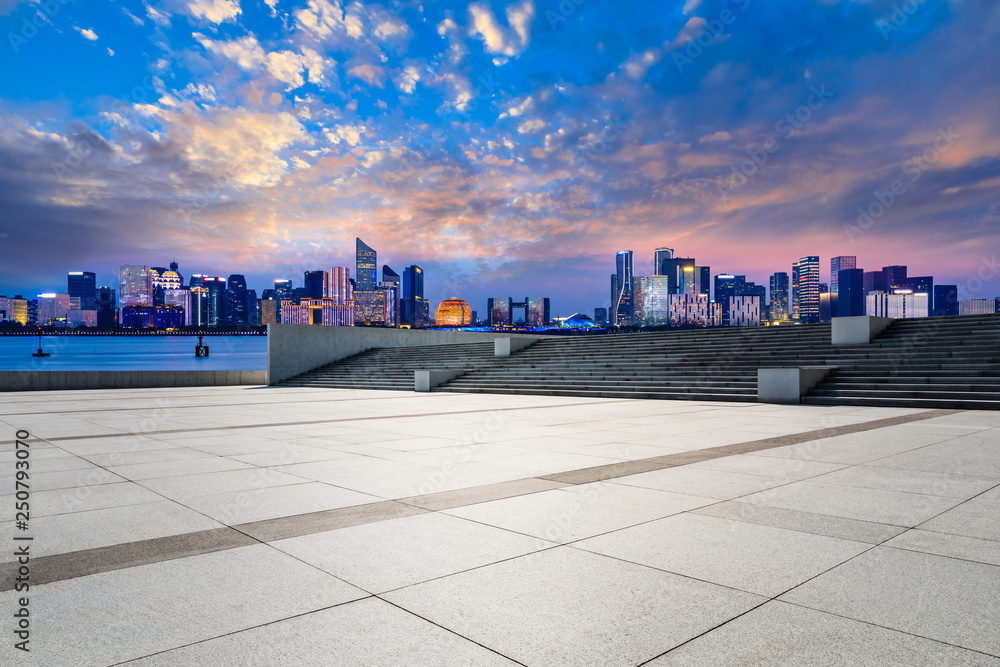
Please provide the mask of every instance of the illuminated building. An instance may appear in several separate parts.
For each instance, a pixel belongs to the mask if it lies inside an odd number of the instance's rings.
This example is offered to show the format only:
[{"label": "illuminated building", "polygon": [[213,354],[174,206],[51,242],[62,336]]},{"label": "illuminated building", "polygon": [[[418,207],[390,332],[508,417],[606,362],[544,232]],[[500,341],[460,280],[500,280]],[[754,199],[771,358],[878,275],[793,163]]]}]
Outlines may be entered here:
[{"label": "illuminated building", "polygon": [[172,263],[170,269],[159,267],[151,267],[150,271],[150,275],[152,283],[154,304],[160,305],[165,303],[165,293],[168,291],[178,289],[183,286],[183,279],[176,270],[176,263]]},{"label": "illuminated building", "polygon": [[836,277],[837,291],[837,305],[836,316],[840,317],[861,316],[865,315],[866,309],[864,286],[864,270],[855,268],[841,269]]},{"label": "illuminated building", "polygon": [[403,287],[401,303],[401,322],[415,328],[422,328],[426,323],[425,312],[429,305],[424,299],[424,277],[422,268],[416,265],[412,265],[404,268],[403,279]]},{"label": "illuminated building", "polygon": [[770,278],[770,290],[771,304],[769,312],[769,318],[771,322],[787,322],[789,318],[788,305],[789,307],[789,277],[787,273],[783,272],[776,272]]},{"label": "illuminated building", "polygon": [[306,297],[312,299],[322,298],[326,296],[324,292],[326,282],[328,281],[328,274],[324,271],[306,271],[304,274],[304,289]]},{"label": "illuminated building", "polygon": [[203,312],[203,317],[202,326],[213,327],[225,326],[225,303],[226,279],[222,277],[214,277],[206,276],[202,278],[203,287],[207,289],[207,312]]},{"label": "illuminated building", "polygon": [[183,309],[185,314],[184,321],[184,326],[196,326],[193,320],[192,307],[192,290],[185,288],[173,289],[164,292],[164,305],[177,307]]},{"label": "illuminated building", "polygon": [[830,322],[833,316],[837,315],[838,305],[838,294],[829,291],[828,287],[824,285],[821,290],[820,297],[820,322]]},{"label": "illuminated building", "polygon": [[438,306],[435,312],[435,326],[469,326],[472,322],[472,310],[468,303],[458,298],[450,298],[441,302]]},{"label": "illuminated building", "polygon": [[16,322],[24,325],[28,325],[28,301],[18,295],[12,298],[6,297],[0,297],[0,321],[5,321]]},{"label": "illuminated building", "polygon": [[112,329],[118,324],[118,314],[116,294],[116,290],[107,286],[103,286],[97,289],[96,299],[98,307],[97,316],[97,327],[104,329]]},{"label": "illuminated building", "polygon": [[616,258],[616,274],[612,274],[612,297],[611,301],[612,323],[618,325],[630,325],[633,315],[633,280],[634,276],[633,263],[633,254],[631,250],[617,252]]},{"label": "illuminated building", "polygon": [[322,298],[318,299],[301,299],[298,304],[291,300],[284,300],[281,304],[281,308],[284,324],[295,324],[333,326],[353,326],[355,319],[354,308],[353,304],[338,304],[334,298]]},{"label": "illuminated building", "polygon": [[260,302],[257,296],[256,290],[248,289],[247,292],[247,326],[252,328],[260,326]]},{"label": "illuminated building", "polygon": [[[120,309],[131,305],[154,306],[153,296],[152,279],[149,266],[123,265],[119,269],[119,280],[118,305]],[[124,318],[120,316],[119,321],[124,323]]]},{"label": "illuminated building", "polygon": [[349,302],[353,301],[353,295],[352,286],[350,278],[350,269],[346,267],[332,267],[325,273],[325,280],[322,298],[333,298],[338,305],[345,305]]},{"label": "illuminated building", "polygon": [[37,294],[37,311],[36,320],[39,326],[53,326],[64,325],[67,317],[67,313],[70,309],[70,295],[66,294],[49,293]]},{"label": "illuminated building", "polygon": [[866,300],[867,315],[899,319],[925,317],[929,317],[929,295],[925,293],[915,294],[907,290],[900,290],[892,294],[877,292],[867,295]]},{"label": "illuminated building", "polygon": [[67,274],[67,281],[68,293],[72,302],[72,306],[79,310],[92,311],[97,311],[96,292],[96,274],[92,272],[74,271]]},{"label": "illuminated building", "polygon": [[[830,291],[834,294],[839,294],[839,272],[842,270],[852,270],[857,268],[857,261],[856,256],[839,256],[831,258],[831,274]],[[839,307],[839,298],[838,300],[838,309]]]},{"label": "illuminated building", "polygon": [[354,299],[354,322],[356,326],[385,326],[387,322],[391,320],[392,315],[390,311],[391,305],[386,297],[391,295],[377,286],[372,290],[355,289],[353,293]]},{"label": "illuminated building", "polygon": [[697,294],[671,294],[668,298],[668,316],[667,323],[671,326],[718,326],[721,319],[721,309],[719,304],[711,302],[707,295]]},{"label": "illuminated building", "polygon": [[360,238],[356,238],[356,282],[355,289],[359,291],[375,291],[378,285],[377,280],[377,254],[375,250],[365,244]]},{"label": "illuminated building", "polygon": [[245,277],[240,274],[233,274],[228,277],[224,295],[224,325],[232,327],[247,327],[247,289]]},{"label": "illuminated building", "polygon": [[277,315],[277,302],[273,299],[262,298],[260,304],[260,311],[261,315],[260,322],[261,327],[269,324],[278,322]]},{"label": "illuminated building", "polygon": [[820,291],[819,286],[820,272],[818,256],[805,256],[793,265],[792,295],[793,309],[793,319],[800,323],[814,323],[819,322]]},{"label": "illuminated building", "polygon": [[495,297],[488,299],[488,306],[489,326],[496,327],[509,326],[513,324],[512,317],[512,299],[509,297]]},{"label": "illuminated building", "polygon": [[728,326],[745,327],[751,327],[760,326],[761,322],[761,308],[762,298],[757,295],[752,296],[748,295],[738,295],[729,297],[728,311],[729,317]]},{"label": "illuminated building", "polygon": [[635,286],[633,296],[633,312],[632,323],[637,326],[661,326],[669,324],[670,310],[671,282],[669,276],[663,275],[647,276],[635,278]]},{"label": "illuminated building", "polygon": [[401,292],[402,284],[401,277],[387,265],[383,265],[382,270],[383,281],[380,285],[382,289],[390,293],[387,295],[388,303],[391,307],[392,317],[388,322],[389,326],[395,327],[399,327],[402,322],[402,315],[401,310],[402,296]]},{"label": "illuminated building", "polygon": [[75,328],[83,326],[90,327],[97,327],[97,319],[98,311],[94,310],[83,310],[76,308],[71,308],[66,315],[66,323],[68,328]]},{"label": "illuminated building", "polygon": [[958,302],[959,312],[960,315],[979,315],[996,313],[997,312],[995,299],[972,299]]},{"label": "illuminated building", "polygon": [[599,307],[595,308],[594,315],[594,320],[598,326],[602,327],[606,327],[608,322],[608,309],[606,308]]},{"label": "illuminated building", "polygon": [[276,316],[278,322],[284,322],[281,316],[281,303],[286,300],[290,300],[294,301],[294,291],[291,280],[285,279],[276,279],[274,282],[274,299],[276,303]]},{"label": "illuminated building", "polygon": [[550,299],[541,297],[526,297],[524,302],[525,316],[525,325],[533,327],[540,327],[547,326],[551,323],[550,310]]}]

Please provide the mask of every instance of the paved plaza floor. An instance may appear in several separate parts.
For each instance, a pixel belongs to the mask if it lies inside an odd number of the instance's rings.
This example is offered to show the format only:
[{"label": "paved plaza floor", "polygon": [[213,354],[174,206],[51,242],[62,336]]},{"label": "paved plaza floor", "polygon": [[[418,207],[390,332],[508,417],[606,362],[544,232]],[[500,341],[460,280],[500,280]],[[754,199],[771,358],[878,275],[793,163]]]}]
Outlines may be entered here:
[{"label": "paved plaza floor", "polygon": [[[3,393],[0,411],[0,665],[531,665],[789,665],[1000,665],[1000,412],[835,407],[252,387]],[[17,524],[16,502],[30,503],[28,522]]]}]

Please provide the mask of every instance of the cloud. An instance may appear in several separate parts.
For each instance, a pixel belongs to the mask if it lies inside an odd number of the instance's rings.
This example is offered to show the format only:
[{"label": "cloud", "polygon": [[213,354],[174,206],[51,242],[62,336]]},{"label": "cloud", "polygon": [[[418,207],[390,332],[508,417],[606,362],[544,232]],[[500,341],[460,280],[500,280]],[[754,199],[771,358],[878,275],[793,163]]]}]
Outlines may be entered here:
[{"label": "cloud", "polygon": [[526,48],[530,40],[530,30],[535,14],[534,0],[524,0],[520,3],[509,5],[506,10],[509,28],[503,28],[488,5],[479,3],[470,4],[468,9],[472,25],[470,32],[480,36],[487,52],[512,57],[520,55]]},{"label": "cloud", "polygon": [[266,57],[266,66],[269,73],[277,80],[288,84],[288,90],[300,87],[305,84],[306,59],[302,56],[291,51],[269,52]]},{"label": "cloud", "polygon": [[547,127],[547,124],[543,121],[539,119],[531,119],[533,120],[528,120],[518,126],[517,131],[521,134],[528,134],[536,132]]},{"label": "cloud", "polygon": [[146,11],[147,17],[160,27],[169,27],[170,23],[171,15],[164,11],[155,8],[150,4],[144,0],[143,3]]},{"label": "cloud", "polygon": [[187,0],[187,10],[189,14],[195,18],[207,20],[212,23],[221,23],[228,20],[234,20],[242,12],[239,0]]},{"label": "cloud", "polygon": [[109,56],[114,56],[115,54],[114,50],[109,47],[107,49]]},{"label": "cloud", "polygon": [[725,141],[730,141],[732,137],[729,132],[723,131],[719,131],[710,135],[699,138],[699,143],[707,143]]},{"label": "cloud", "polygon": [[77,26],[74,26],[74,30],[78,32],[86,39],[92,41],[98,41],[98,36],[93,30],[81,28]]},{"label": "cloud", "polygon": [[663,56],[662,50],[658,48],[650,48],[640,53],[635,54],[623,63],[622,68],[629,77],[635,80],[642,79],[646,74],[649,68],[659,62]]},{"label": "cloud", "polygon": [[253,34],[234,40],[212,40],[199,33],[193,33],[194,38],[205,48],[210,51],[224,56],[239,65],[242,69],[250,71],[256,70],[266,62],[266,55],[263,49]]},{"label": "cloud", "polygon": [[136,26],[143,26],[145,22],[140,18],[130,12],[127,8],[123,7],[122,9],[123,13],[127,16],[133,21]]},{"label": "cloud", "polygon": [[415,91],[416,85],[421,80],[421,72],[416,66],[408,65],[395,77],[395,83],[404,93],[411,94]]},{"label": "cloud", "polygon": [[686,0],[686,1],[682,9],[682,13],[687,16],[692,15],[698,8],[701,4],[703,0]]},{"label": "cloud", "polygon": [[380,88],[384,87],[385,72],[381,67],[372,63],[362,63],[351,67],[347,71],[348,77],[361,80],[372,86],[375,86]]},{"label": "cloud", "polygon": [[332,144],[339,145],[342,141],[353,148],[359,145],[361,141],[361,136],[366,130],[365,126],[361,125],[343,125],[324,132],[326,137]]}]

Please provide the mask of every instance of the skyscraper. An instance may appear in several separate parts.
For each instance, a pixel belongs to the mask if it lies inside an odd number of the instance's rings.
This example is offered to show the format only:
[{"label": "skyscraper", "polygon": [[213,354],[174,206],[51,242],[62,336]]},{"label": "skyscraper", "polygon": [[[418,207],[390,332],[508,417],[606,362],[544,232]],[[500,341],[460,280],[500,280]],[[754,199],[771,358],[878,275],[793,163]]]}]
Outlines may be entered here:
[{"label": "skyscraper", "polygon": [[657,248],[654,252],[654,275],[667,275],[663,263],[664,260],[674,259],[674,249],[666,248]]},{"label": "skyscraper", "polygon": [[92,272],[75,271],[67,273],[67,291],[71,300],[71,307],[81,310],[88,311],[97,311],[96,292],[96,274]]},{"label": "skyscraper", "polygon": [[792,287],[793,313],[797,315],[797,322],[802,323],[819,323],[820,315],[820,269],[818,256],[805,256],[793,265],[793,282]]},{"label": "skyscraper", "polygon": [[153,306],[153,300],[152,279],[149,266],[129,265],[124,265],[119,267],[119,309],[129,305]]},{"label": "skyscraper", "polygon": [[933,315],[938,316],[955,316],[959,315],[959,306],[957,285],[939,285],[934,285],[933,311]]},{"label": "skyscraper", "polygon": [[321,271],[306,271],[304,275],[305,298],[314,299],[324,298],[324,288],[327,281],[327,272]]},{"label": "skyscraper", "polygon": [[356,238],[356,285],[355,289],[358,291],[372,291],[378,288],[377,271],[377,255],[376,251],[364,243],[360,238]]},{"label": "skyscraper", "polygon": [[116,290],[107,286],[102,286],[96,290],[96,300],[98,308],[97,317],[97,327],[104,329],[113,329],[116,325],[118,321],[118,316]]},{"label": "skyscraper", "polygon": [[866,311],[866,295],[864,289],[864,279],[865,273],[862,269],[851,268],[840,270],[837,276],[838,293],[836,317],[864,316]]},{"label": "skyscraper", "polygon": [[245,277],[240,274],[231,274],[228,279],[225,295],[225,322],[227,326],[236,327],[246,327],[248,322],[247,311],[248,307],[247,298],[247,287]]},{"label": "skyscraper", "polygon": [[285,279],[274,279],[274,286],[275,315],[277,322],[284,322],[281,318],[281,302],[284,300],[294,300],[294,289],[291,280]]},{"label": "skyscraper", "polygon": [[716,303],[719,304],[721,311],[721,326],[729,326],[730,322],[730,307],[731,299],[739,294],[745,281],[745,276],[738,276],[731,274],[720,274],[715,276],[715,283],[714,290]]},{"label": "skyscraper", "polygon": [[346,267],[332,267],[325,273],[325,282],[322,296],[326,298],[334,298],[337,305],[346,305],[353,300],[353,294],[352,283],[350,277],[350,269]]},{"label": "skyscraper", "polygon": [[426,320],[424,316],[425,310],[424,287],[424,276],[422,268],[416,265],[412,265],[405,268],[403,273],[402,308],[401,322],[416,328],[421,328],[425,326]]},{"label": "skyscraper", "polygon": [[832,294],[837,294],[839,290],[839,272],[842,270],[857,268],[857,261],[856,256],[839,256],[831,258],[831,269],[830,290]]},{"label": "skyscraper", "polygon": [[616,292],[612,304],[612,309],[616,316],[615,325],[627,325],[631,323],[633,312],[633,250],[619,251],[616,256]]},{"label": "skyscraper", "polygon": [[399,327],[401,323],[402,282],[400,276],[387,265],[383,265],[382,270],[382,281],[381,285],[383,289],[390,293],[386,304],[391,305],[392,311],[391,322],[386,323],[394,327]]},{"label": "skyscraper", "polygon": [[225,305],[226,279],[222,277],[203,276],[203,286],[207,291],[207,318],[201,322],[201,325],[211,327],[225,326]]},{"label": "skyscraper", "polygon": [[770,294],[771,302],[769,314],[771,322],[787,322],[789,319],[789,277],[787,273],[783,272],[776,272],[770,278]]},{"label": "skyscraper", "polygon": [[512,297],[495,297],[488,300],[489,326],[494,327],[513,325],[512,314],[513,316]]}]

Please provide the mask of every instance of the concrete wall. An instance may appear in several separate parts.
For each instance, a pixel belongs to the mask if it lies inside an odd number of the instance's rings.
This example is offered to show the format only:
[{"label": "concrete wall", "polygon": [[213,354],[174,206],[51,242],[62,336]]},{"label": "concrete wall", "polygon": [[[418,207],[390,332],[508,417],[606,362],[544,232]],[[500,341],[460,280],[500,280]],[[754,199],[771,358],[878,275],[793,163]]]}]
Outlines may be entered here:
[{"label": "concrete wall", "polygon": [[801,398],[822,381],[837,367],[801,367],[799,368],[758,368],[758,402],[765,403],[796,404],[801,403]]},{"label": "concrete wall", "polygon": [[163,371],[0,371],[0,391],[19,391],[142,388],[201,386],[265,385],[267,377],[266,371]]},{"label": "concrete wall", "polygon": [[268,383],[272,385],[300,374],[373,348],[386,347],[408,347],[441,344],[490,342],[497,338],[508,337],[522,339],[538,340],[543,337],[523,334],[500,334],[488,332],[445,331],[308,325],[267,324]]}]

